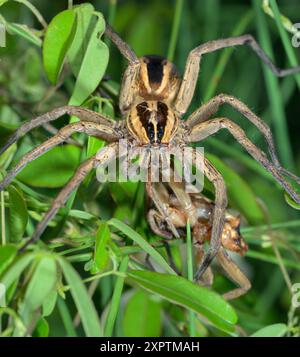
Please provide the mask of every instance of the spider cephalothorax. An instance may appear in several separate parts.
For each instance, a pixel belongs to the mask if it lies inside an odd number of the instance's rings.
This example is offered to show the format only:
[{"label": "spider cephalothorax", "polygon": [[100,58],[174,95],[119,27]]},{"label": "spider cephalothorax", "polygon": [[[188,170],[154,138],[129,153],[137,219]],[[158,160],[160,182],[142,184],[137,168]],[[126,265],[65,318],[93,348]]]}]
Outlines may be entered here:
[{"label": "spider cephalothorax", "polygon": [[174,136],[178,126],[178,118],[172,108],[172,103],[179,89],[180,81],[176,66],[162,57],[152,55],[150,56],[144,56],[139,59],[140,63],[140,68],[135,83],[133,83],[136,98],[132,105],[128,110],[127,119],[127,124],[129,131],[138,142],[142,145],[167,145]]},{"label": "spider cephalothorax", "polygon": [[[196,159],[195,150],[189,145],[203,140],[222,129],[227,129],[251,156],[264,167],[296,202],[300,204],[300,197],[284,177],[288,176],[299,183],[300,179],[282,167],[277,157],[272,135],[269,127],[243,103],[233,96],[220,94],[201,106],[184,121],[182,118],[191,103],[198,78],[201,57],[205,54],[227,47],[243,45],[248,45],[277,76],[284,76],[298,72],[300,67],[283,70],[277,68],[265,54],[251,35],[247,35],[208,42],[195,48],[189,54],[181,81],[173,64],[160,57],[154,56],[144,56],[139,59],[129,47],[108,25],[105,33],[128,61],[128,66],[124,74],[120,92],[119,105],[123,120],[115,122],[100,114],[85,108],[70,106],[60,107],[24,123],[11,137],[0,150],[0,154],[26,133],[39,126],[55,120],[65,114],[76,116],[79,120],[60,129],[58,133],[22,157],[19,163],[10,170],[0,185],[0,190],[4,189],[27,164],[54,147],[67,140],[74,133],[79,132],[106,140],[109,144],[95,155],[81,164],[75,174],[57,196],[43,219],[39,222],[31,239],[27,241],[26,246],[39,238],[59,208],[63,206],[70,195],[81,183],[91,170],[100,165],[105,165],[120,155],[120,139],[128,139],[132,149],[144,146],[153,147],[157,150],[163,150],[166,145],[186,150]],[[201,165],[197,160],[193,160],[197,169],[202,172],[214,186],[215,196],[210,243],[210,247],[204,256],[196,276],[200,277],[220,248],[227,204],[226,185],[221,175],[204,156]],[[246,134],[236,123],[225,117],[213,117],[223,104],[228,104],[238,111],[260,131],[267,142],[270,158],[252,142],[248,138]],[[168,213],[154,187],[148,181],[147,191],[158,210],[165,219],[174,235],[179,236],[173,223],[168,217]],[[190,219],[193,219],[191,204],[181,201],[182,208]]]},{"label": "spider cephalothorax", "polygon": [[150,101],[144,101],[134,105],[127,118],[127,124],[129,131],[138,142],[142,145],[150,144],[154,146],[162,144],[167,145],[174,136],[178,127],[178,119],[168,104],[162,101],[148,100]]}]

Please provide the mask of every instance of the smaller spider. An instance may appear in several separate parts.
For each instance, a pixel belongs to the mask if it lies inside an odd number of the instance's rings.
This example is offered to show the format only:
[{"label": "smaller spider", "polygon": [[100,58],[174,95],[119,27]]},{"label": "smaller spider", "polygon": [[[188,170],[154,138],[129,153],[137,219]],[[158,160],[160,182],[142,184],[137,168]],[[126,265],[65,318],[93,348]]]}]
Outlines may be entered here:
[{"label": "smaller spider", "polygon": [[[66,114],[76,116],[79,120],[60,129],[58,133],[23,156],[18,164],[9,171],[0,185],[2,191],[26,165],[54,147],[66,141],[74,133],[79,132],[106,140],[109,144],[95,155],[81,164],[75,174],[57,196],[43,219],[39,222],[33,235],[21,249],[39,238],[59,208],[63,206],[70,195],[81,183],[91,170],[101,165],[105,165],[118,156],[119,140],[126,138],[131,148],[150,147],[158,152],[163,148],[182,150],[186,148],[195,158],[195,150],[188,145],[202,141],[222,129],[227,129],[252,157],[264,167],[296,202],[300,204],[300,197],[286,180],[284,174],[300,183],[300,179],[282,167],[277,157],[270,128],[244,104],[233,96],[221,94],[213,98],[207,103],[201,106],[185,120],[183,118],[193,98],[200,67],[200,61],[203,55],[226,47],[248,45],[277,76],[284,76],[298,72],[300,67],[283,70],[278,69],[265,54],[252,36],[247,35],[208,42],[193,49],[188,56],[182,81],[173,63],[159,56],[145,56],[138,58],[125,42],[107,25],[105,33],[128,61],[128,66],[124,74],[120,94],[119,105],[123,120],[115,122],[102,115],[85,108],[70,106],[60,107],[26,122],[12,135],[0,151],[0,154],[25,134],[37,127],[57,119]],[[221,236],[225,220],[225,212],[227,205],[227,198],[225,182],[221,175],[207,158],[203,158],[204,169],[194,160],[196,166],[213,184],[215,191],[215,199],[210,246],[203,259],[196,276],[201,276],[219,250],[221,243]],[[263,135],[267,142],[271,159],[248,139],[244,131],[236,124],[227,118],[219,117],[211,119],[223,104],[228,104],[245,116]],[[175,228],[150,181],[148,193],[159,211],[165,218],[174,235],[178,236]],[[191,221],[189,207],[184,207]]]},{"label": "smaller spider", "polygon": [[[204,247],[205,242],[209,242],[211,238],[212,228],[212,221],[214,206],[213,202],[200,193],[186,194],[184,184],[169,181],[169,187],[162,183],[156,184],[156,189],[168,212],[168,217],[179,231],[181,236],[185,237],[188,218],[181,205],[185,206],[189,205],[193,214],[193,219],[191,223],[193,242],[196,252],[196,259],[198,263],[201,262],[205,252]],[[228,292],[223,295],[225,299],[229,300],[237,298],[244,294],[251,288],[251,284],[245,275],[227,253],[226,250],[243,255],[247,252],[248,247],[240,233],[240,217],[232,215],[227,210],[225,213],[225,222],[221,237],[221,245],[216,257],[219,264],[231,280],[236,283],[239,287]],[[159,236],[168,239],[172,239],[173,235],[164,217],[155,208],[151,208],[148,212],[147,216],[148,222],[153,232]],[[213,282],[213,274],[212,270],[209,266],[200,279],[195,275],[195,279],[207,286],[211,286]],[[169,254],[170,262],[174,264],[171,254]],[[173,267],[177,272],[177,267]]]}]

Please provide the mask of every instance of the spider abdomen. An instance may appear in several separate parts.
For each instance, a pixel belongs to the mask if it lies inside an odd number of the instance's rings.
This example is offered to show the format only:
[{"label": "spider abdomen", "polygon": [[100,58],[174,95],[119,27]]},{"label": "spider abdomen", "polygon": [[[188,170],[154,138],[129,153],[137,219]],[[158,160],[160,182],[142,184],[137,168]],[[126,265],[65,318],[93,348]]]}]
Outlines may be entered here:
[{"label": "spider abdomen", "polygon": [[148,55],[140,58],[140,69],[137,84],[138,91],[137,95],[146,100],[161,100],[166,101],[169,103],[173,101],[179,89],[180,82],[180,78],[175,65],[163,57],[154,55]]}]

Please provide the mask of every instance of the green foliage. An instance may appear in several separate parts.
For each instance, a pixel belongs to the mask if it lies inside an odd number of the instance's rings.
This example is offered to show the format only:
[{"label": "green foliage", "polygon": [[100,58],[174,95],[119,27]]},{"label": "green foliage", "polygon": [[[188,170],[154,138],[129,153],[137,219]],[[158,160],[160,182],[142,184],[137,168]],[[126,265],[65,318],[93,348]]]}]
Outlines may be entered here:
[{"label": "green foliage", "polygon": [[26,204],[21,190],[16,187],[12,185],[8,188],[9,198],[9,212],[10,242],[18,242],[22,238],[25,231],[28,219],[28,214]]},{"label": "green foliage", "polygon": [[263,328],[251,335],[251,337],[281,337],[285,335],[287,331],[287,326],[284,324],[279,324],[281,323],[277,324],[271,325]]},{"label": "green foliage", "polygon": [[66,145],[63,147],[57,147],[41,156],[27,165],[18,176],[21,181],[31,186],[38,187],[46,187],[53,188],[60,187],[67,183],[70,178],[72,177],[74,172],[80,161],[81,150],[77,147]]},{"label": "green foliage", "polygon": [[98,337],[102,335],[100,323],[97,314],[96,310],[89,297],[82,281],[79,275],[75,270],[66,260],[60,259],[60,265],[64,274],[79,313],[81,317],[83,326],[86,336],[93,337]]},{"label": "green foliage", "polygon": [[[97,19],[93,31],[90,36],[89,41],[85,49],[85,54],[81,62],[73,92],[69,102],[69,104],[76,105],[80,105],[98,86],[105,72],[108,63],[109,53],[108,48],[105,43],[99,40],[99,36],[101,36],[105,29],[105,22],[101,13],[97,13]],[[79,47],[80,49],[84,46],[82,42]],[[72,64],[72,59],[70,61]],[[78,26],[80,26],[79,22]]]},{"label": "green foliage", "polygon": [[156,337],[160,336],[161,329],[162,315],[162,308],[161,303],[155,296],[139,290],[136,290],[129,300],[126,306],[126,309],[124,313],[123,323],[123,327],[124,335],[130,337],[142,337],[146,336],[151,337]]},{"label": "green foliage", "polygon": [[144,288],[152,292],[160,295],[166,299],[172,302],[189,308],[205,317],[214,324],[218,328],[227,332],[232,332],[237,321],[237,316],[233,308],[222,298],[217,294],[187,280],[179,276],[163,274],[149,271],[137,271],[131,270],[127,275]]},{"label": "green foliage", "polygon": [[67,52],[73,40],[75,34],[76,18],[76,13],[72,10],[65,10],[53,18],[48,27],[45,36],[43,44],[43,60],[45,71],[49,79],[53,84],[57,83],[58,76],[61,70],[63,62],[65,58]]},{"label": "green foliage", "polygon": [[[246,295],[228,304],[221,295],[233,287],[221,271],[212,267],[216,273],[212,289],[193,283],[192,278],[197,262],[192,253],[191,231],[187,228],[187,247],[182,239],[169,242],[173,259],[182,276],[175,273],[162,240],[151,232],[145,218],[147,206],[143,184],[135,182],[122,182],[99,184],[93,171],[50,223],[41,240],[22,253],[17,251],[32,233],[58,192],[73,175],[80,162],[95,154],[106,142],[76,133],[69,142],[53,149],[27,165],[0,197],[0,282],[6,286],[6,307],[0,307],[0,336],[224,336],[300,336],[299,311],[291,308],[291,285],[300,279],[299,208],[274,182],[271,176],[247,155],[228,133],[221,133],[204,142],[207,156],[222,174],[226,182],[230,207],[242,216],[242,233],[250,248],[245,257],[236,260],[251,281],[253,287]],[[66,104],[80,105],[119,121],[121,117],[118,107],[118,96],[125,60],[103,35],[108,21],[138,55],[156,53],[172,59],[182,73],[189,50],[205,41],[248,33],[252,34],[276,64],[297,65],[300,51],[291,47],[291,41],[281,21],[298,22],[299,4],[291,0],[278,3],[270,0],[268,9],[263,8],[259,0],[242,3],[214,0],[192,1],[92,1],[68,7],[61,1],[45,1],[35,6],[28,0],[0,1],[0,22],[5,24],[7,32],[7,48],[0,48],[0,147],[20,124],[36,115]],[[221,91],[238,97],[271,126],[280,158],[285,166],[300,174],[300,126],[298,118],[299,75],[279,80],[257,59],[249,48],[226,49],[203,57],[198,86],[189,112]],[[28,133],[0,157],[0,178],[25,154],[64,126],[77,118],[65,117]],[[266,150],[264,142],[253,126],[231,109],[223,108],[218,115],[228,117],[240,124],[255,144]],[[205,192],[213,199],[213,187],[206,183]]]}]

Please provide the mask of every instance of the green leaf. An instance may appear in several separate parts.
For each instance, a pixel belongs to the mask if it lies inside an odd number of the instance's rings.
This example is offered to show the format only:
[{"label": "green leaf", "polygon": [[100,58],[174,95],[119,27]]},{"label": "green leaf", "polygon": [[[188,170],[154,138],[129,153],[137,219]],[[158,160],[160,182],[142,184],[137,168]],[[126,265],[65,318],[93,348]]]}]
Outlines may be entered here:
[{"label": "green leaf", "polygon": [[101,223],[99,226],[96,236],[96,240],[94,254],[94,263],[92,269],[92,274],[98,273],[102,271],[106,268],[109,259],[109,255],[106,248],[108,243],[110,239],[110,233],[109,228],[107,223]]},{"label": "green leaf", "polygon": [[79,275],[69,263],[60,257],[59,261],[65,277],[67,282],[70,286],[70,290],[81,318],[84,330],[87,337],[98,337],[102,335],[102,331],[98,317],[95,308]]},{"label": "green leaf", "polygon": [[85,3],[73,8],[77,16],[77,22],[76,31],[71,45],[68,51],[67,56],[70,63],[71,69],[75,76],[78,76],[79,71],[86,51],[88,46],[89,38],[91,27],[91,20],[92,22],[94,8],[92,4]]},{"label": "green leaf", "polygon": [[5,284],[7,291],[13,283],[19,278],[23,271],[35,257],[35,254],[31,253],[29,254],[27,253],[17,260],[7,271],[3,276],[1,279],[1,283]]},{"label": "green leaf", "polygon": [[234,171],[227,165],[215,156],[211,154],[206,154],[207,157],[223,176],[225,180],[227,189],[228,196],[234,207],[242,212],[251,224],[257,224],[261,223],[265,221],[265,215],[262,208],[259,204],[254,193],[248,184]]},{"label": "green leaf", "polygon": [[223,298],[214,292],[193,283],[182,277],[173,275],[159,273],[155,272],[132,270],[127,273],[128,276],[145,289],[157,294],[174,303],[185,307],[194,311],[204,316],[205,317],[218,328],[227,332],[232,332],[238,319],[235,311]]},{"label": "green leaf", "polygon": [[43,45],[43,61],[46,74],[51,83],[56,84],[64,60],[67,52],[71,44],[75,34],[76,24],[76,13],[71,9],[61,12],[52,19],[47,29]]},{"label": "green leaf", "polygon": [[133,295],[129,300],[126,306],[123,321],[123,329],[125,337],[159,337],[161,330],[161,303],[154,296],[147,293],[143,291],[136,291]]},{"label": "green leaf", "polygon": [[257,331],[253,334],[252,333],[251,337],[280,337],[284,336],[287,331],[287,325],[282,323],[277,323],[279,324],[275,324],[267,326]]},{"label": "green leaf", "polygon": [[47,320],[42,317],[43,318],[40,318],[32,334],[33,337],[48,337],[49,333],[49,326]]},{"label": "green leaf", "polygon": [[136,193],[138,186],[138,182],[135,182],[127,181],[125,182],[111,182],[109,186],[110,192],[113,198],[118,205],[122,203],[124,203],[128,204],[128,200],[133,199]]},{"label": "green leaf", "polygon": [[[105,141],[95,137],[89,136],[88,140],[87,149],[87,157],[90,157],[96,154],[99,150],[105,146]],[[101,97],[100,102],[98,108],[99,108],[99,112],[104,115],[111,118],[114,118],[114,108],[112,103],[107,100],[104,101]]]},{"label": "green leaf", "polygon": [[12,262],[14,259],[17,253],[17,248],[14,246],[10,245],[0,246],[0,275],[5,271]]},{"label": "green leaf", "polygon": [[[106,320],[104,331],[104,336],[107,337],[112,337],[116,319],[120,308],[120,304],[124,283],[125,277],[123,276],[118,276],[115,283],[112,298],[109,306],[109,310],[107,315]],[[119,267],[119,272],[124,274],[127,270],[129,261],[129,256],[125,256],[122,260]]]},{"label": "green leaf", "polygon": [[28,220],[28,214],[26,204],[23,196],[22,191],[15,186],[10,184],[7,189],[9,193],[9,220],[10,242],[17,242],[21,240],[25,231]]},{"label": "green leaf", "polygon": [[0,160],[0,167],[5,169],[8,167],[12,160],[17,148],[17,146],[18,145],[14,144],[10,147],[1,155]]},{"label": "green leaf", "polygon": [[108,48],[104,42],[99,38],[105,30],[105,22],[102,15],[98,13],[99,15],[93,31],[89,40],[89,42],[84,55],[71,98],[69,102],[70,105],[81,105],[86,98],[96,89],[100,82],[105,72],[108,62],[109,56],[109,52]]},{"label": "green leaf", "polygon": [[43,303],[42,308],[42,316],[45,317],[50,315],[53,311],[55,307],[57,300],[58,294],[56,290],[53,290],[46,298]]},{"label": "green leaf", "polygon": [[56,262],[54,256],[43,256],[38,263],[29,282],[28,286],[25,293],[24,299],[20,307],[20,315],[25,323],[29,323],[31,321],[33,312],[43,304],[45,300],[48,296],[54,289],[55,285],[57,281],[57,275]]},{"label": "green leaf", "polygon": [[56,147],[30,163],[18,174],[18,179],[29,185],[37,187],[48,187],[53,188],[60,187],[66,184],[73,175],[80,162],[81,149],[75,146],[69,145],[63,145],[65,146]]},{"label": "green leaf", "polygon": [[57,304],[58,310],[64,327],[66,332],[66,337],[77,337],[77,334],[75,328],[73,324],[72,317],[67,304],[65,300],[62,299],[62,297],[58,297]]},{"label": "green leaf", "polygon": [[119,230],[135,242],[147,253],[152,257],[154,261],[155,261],[169,273],[177,275],[174,271],[168,264],[164,259],[146,240],[140,235],[131,228],[122,222],[114,218],[108,221],[109,225],[113,226]]},{"label": "green leaf", "polygon": [[7,30],[10,34],[17,35],[24,38],[35,45],[41,48],[42,42],[38,35],[38,31],[31,29],[27,26],[22,24],[14,23],[8,23],[7,21],[6,26]]},{"label": "green leaf", "polygon": [[300,204],[298,204],[293,200],[289,194],[285,193],[284,194],[285,200],[288,204],[288,205],[297,210],[300,210]]},{"label": "green leaf", "polygon": [[115,211],[114,212],[114,217],[119,220],[123,222],[126,222],[126,224],[131,225],[134,223],[133,220],[133,211],[131,207],[127,204],[131,201],[127,201],[127,202],[128,203],[121,204],[117,206]]}]

